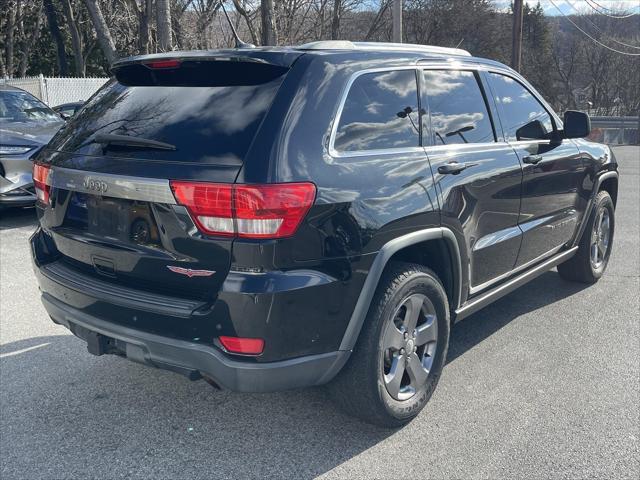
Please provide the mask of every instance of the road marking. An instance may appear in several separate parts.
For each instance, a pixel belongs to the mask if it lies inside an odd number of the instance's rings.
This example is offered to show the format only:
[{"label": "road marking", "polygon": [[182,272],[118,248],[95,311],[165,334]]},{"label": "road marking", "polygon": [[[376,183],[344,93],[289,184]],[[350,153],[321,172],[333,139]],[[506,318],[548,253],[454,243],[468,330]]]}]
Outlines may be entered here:
[{"label": "road marking", "polygon": [[42,344],[18,350],[11,352],[0,354],[0,358],[3,358],[12,356],[27,352],[36,349],[49,345],[51,344],[47,342]]}]

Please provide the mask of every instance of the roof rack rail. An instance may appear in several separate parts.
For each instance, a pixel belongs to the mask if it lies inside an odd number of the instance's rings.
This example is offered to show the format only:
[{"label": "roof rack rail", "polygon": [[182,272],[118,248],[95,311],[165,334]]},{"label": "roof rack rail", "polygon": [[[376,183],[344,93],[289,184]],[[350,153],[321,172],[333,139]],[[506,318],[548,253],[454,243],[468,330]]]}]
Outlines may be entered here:
[{"label": "roof rack rail", "polygon": [[355,42],[340,40],[325,40],[312,42],[301,45],[295,48],[303,50],[360,50],[383,51],[410,51],[448,55],[465,56],[472,56],[468,51],[461,49],[437,46],[401,43],[375,42]]}]

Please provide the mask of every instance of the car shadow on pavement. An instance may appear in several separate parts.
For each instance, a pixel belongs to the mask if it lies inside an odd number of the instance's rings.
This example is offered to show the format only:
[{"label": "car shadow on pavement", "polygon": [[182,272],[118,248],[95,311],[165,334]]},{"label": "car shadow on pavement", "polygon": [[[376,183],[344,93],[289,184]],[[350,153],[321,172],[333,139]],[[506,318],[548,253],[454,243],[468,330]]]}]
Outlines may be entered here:
[{"label": "car shadow on pavement", "polygon": [[150,368],[113,356],[94,357],[88,354],[82,342],[69,334],[32,338],[7,344],[0,348],[0,398],[3,454],[0,459],[1,478],[109,478],[124,477],[147,478],[312,478],[337,466],[382,441],[394,432],[364,424],[339,412],[319,388],[268,394],[242,394],[216,390],[203,381],[193,382],[173,373]]},{"label": "car shadow on pavement", "polygon": [[38,221],[35,208],[12,208],[10,209],[0,209],[0,230],[6,230],[16,228],[32,226],[35,227]]},{"label": "car shadow on pavement", "polygon": [[[215,390],[203,381],[192,382],[174,373],[152,369],[114,356],[94,357],[88,354],[83,343],[61,329],[61,335],[31,338],[0,346],[0,392],[3,453],[0,463],[3,478],[63,478],[111,477],[172,478],[312,478],[332,469],[400,432],[373,427],[345,415],[334,407],[321,388],[269,394],[241,394]],[[451,362],[522,314],[536,310],[580,291],[584,286],[565,282],[554,272],[549,272],[530,283],[525,290],[520,289],[453,327],[448,361]]]},{"label": "car shadow on pavement", "polygon": [[537,278],[458,323],[454,325],[451,331],[450,344],[446,363],[451,363],[457,358],[523,314],[529,313],[564,299],[589,287],[589,285],[563,280],[557,272],[555,270],[546,272]]}]

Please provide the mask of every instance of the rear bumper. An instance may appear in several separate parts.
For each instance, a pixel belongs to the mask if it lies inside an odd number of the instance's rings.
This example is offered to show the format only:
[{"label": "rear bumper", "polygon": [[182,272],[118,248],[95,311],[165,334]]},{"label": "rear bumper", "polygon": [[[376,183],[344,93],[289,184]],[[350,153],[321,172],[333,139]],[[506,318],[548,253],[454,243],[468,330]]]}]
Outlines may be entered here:
[{"label": "rear bumper", "polygon": [[324,384],[333,378],[347,361],[350,352],[338,351],[301,357],[277,362],[253,363],[232,360],[213,347],[157,335],[114,324],[89,315],[62,302],[47,293],[43,293],[42,301],[46,310],[55,322],[64,326],[81,339],[87,341],[91,335],[100,334],[115,342],[119,351],[129,359],[154,367],[175,371],[186,375],[192,379],[197,379],[202,374],[214,379],[220,386],[231,390],[243,392],[264,392],[285,390]]},{"label": "rear bumper", "polygon": [[36,202],[36,197],[31,195],[28,194],[24,195],[0,195],[0,206],[5,207],[33,207]]},{"label": "rear bumper", "polygon": [[20,187],[12,188],[5,188],[0,194],[0,205],[7,207],[15,207],[34,206],[36,202],[36,196],[33,191],[33,187],[31,184]]}]

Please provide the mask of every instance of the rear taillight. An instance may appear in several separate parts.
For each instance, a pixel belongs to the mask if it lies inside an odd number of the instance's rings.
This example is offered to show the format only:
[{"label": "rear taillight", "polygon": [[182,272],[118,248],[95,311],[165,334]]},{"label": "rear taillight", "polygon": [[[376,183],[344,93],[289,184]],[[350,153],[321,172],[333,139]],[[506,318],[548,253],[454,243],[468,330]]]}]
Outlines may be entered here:
[{"label": "rear taillight", "polygon": [[316,189],[313,183],[294,183],[254,185],[224,184],[172,181],[171,186],[177,202],[187,208],[199,229],[205,233],[213,235],[234,236],[245,238],[281,238],[293,235],[315,200]]},{"label": "rear taillight", "polygon": [[51,167],[44,165],[35,163],[33,169],[33,179],[34,187],[38,201],[44,204],[49,204],[51,183],[50,181]]}]

